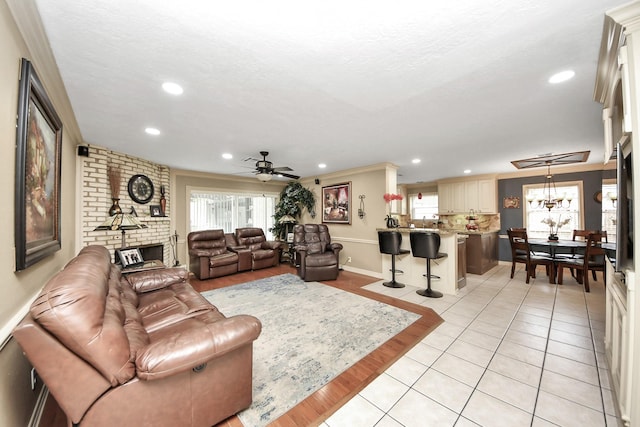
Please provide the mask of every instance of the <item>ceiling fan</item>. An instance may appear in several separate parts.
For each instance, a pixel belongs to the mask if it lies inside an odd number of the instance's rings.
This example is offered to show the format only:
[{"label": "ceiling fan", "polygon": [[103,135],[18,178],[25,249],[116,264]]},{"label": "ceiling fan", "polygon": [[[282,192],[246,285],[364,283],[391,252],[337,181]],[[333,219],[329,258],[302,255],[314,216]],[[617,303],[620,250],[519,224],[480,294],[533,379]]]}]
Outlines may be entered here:
[{"label": "ceiling fan", "polygon": [[263,157],[262,160],[252,158],[250,157],[243,160],[245,161],[252,160],[256,161],[256,165],[255,172],[256,176],[260,181],[265,182],[270,181],[274,175],[294,179],[299,179],[299,176],[286,173],[286,172],[294,170],[289,167],[273,167],[273,163],[265,159],[270,153],[266,151],[261,151],[260,154]]}]

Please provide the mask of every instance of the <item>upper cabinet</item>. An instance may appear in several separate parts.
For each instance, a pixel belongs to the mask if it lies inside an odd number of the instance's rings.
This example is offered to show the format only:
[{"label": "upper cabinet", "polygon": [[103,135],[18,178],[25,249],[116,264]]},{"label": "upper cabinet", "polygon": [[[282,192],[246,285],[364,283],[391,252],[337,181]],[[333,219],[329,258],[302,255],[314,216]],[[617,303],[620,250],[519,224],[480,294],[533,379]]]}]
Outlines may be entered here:
[{"label": "upper cabinet", "polygon": [[438,209],[440,214],[456,214],[467,213],[473,210],[477,213],[490,214],[497,213],[497,180],[493,178],[485,179],[473,179],[462,181],[446,182],[438,183]]},{"label": "upper cabinet", "polygon": [[632,130],[632,122],[630,105],[631,99],[629,69],[629,57],[626,36],[621,25],[616,23],[611,16],[605,16],[594,94],[594,99],[603,105],[603,112],[602,116],[604,132],[604,163],[608,162],[614,154],[617,144],[625,141]]}]

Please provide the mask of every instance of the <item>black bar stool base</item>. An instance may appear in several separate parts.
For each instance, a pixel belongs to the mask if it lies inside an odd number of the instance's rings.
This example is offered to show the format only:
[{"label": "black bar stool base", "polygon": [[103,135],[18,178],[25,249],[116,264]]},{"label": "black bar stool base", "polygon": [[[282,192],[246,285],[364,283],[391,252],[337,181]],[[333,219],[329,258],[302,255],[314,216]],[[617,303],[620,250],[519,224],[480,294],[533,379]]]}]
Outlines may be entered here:
[{"label": "black bar stool base", "polygon": [[405,286],[405,284],[403,284],[394,280],[391,281],[382,283],[384,286],[392,288],[404,288]]},{"label": "black bar stool base", "polygon": [[416,293],[422,296],[432,298],[439,298],[444,297],[442,293],[438,291],[435,291],[429,288],[425,289],[416,291]]}]

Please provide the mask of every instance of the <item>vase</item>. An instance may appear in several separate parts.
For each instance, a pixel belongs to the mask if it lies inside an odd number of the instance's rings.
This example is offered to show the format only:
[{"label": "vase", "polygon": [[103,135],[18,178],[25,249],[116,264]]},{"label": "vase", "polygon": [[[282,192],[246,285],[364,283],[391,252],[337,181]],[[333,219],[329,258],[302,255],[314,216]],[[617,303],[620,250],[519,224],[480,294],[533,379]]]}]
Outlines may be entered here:
[{"label": "vase", "polygon": [[396,228],[397,226],[396,220],[392,217],[391,216],[387,216],[386,219],[386,224],[387,228]]},{"label": "vase", "polygon": [[166,214],[166,204],[167,202],[165,197],[163,193],[160,198],[160,201],[161,213],[164,217]]},{"label": "vase", "polygon": [[558,241],[559,239],[558,235],[554,233],[553,233],[549,235],[548,238],[549,241]]},{"label": "vase", "polygon": [[110,209],[109,210],[109,216],[112,216],[118,214],[122,214],[122,210],[120,206],[119,205],[119,198],[112,198],[112,201],[113,203]]}]

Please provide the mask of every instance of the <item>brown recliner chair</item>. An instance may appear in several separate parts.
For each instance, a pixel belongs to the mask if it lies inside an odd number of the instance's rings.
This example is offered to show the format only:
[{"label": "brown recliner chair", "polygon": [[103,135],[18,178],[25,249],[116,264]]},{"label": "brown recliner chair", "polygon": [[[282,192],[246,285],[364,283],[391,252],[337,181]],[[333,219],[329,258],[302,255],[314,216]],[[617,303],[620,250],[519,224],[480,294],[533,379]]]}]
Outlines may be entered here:
[{"label": "brown recliner chair", "polygon": [[322,224],[309,224],[301,225],[299,224],[294,226],[294,238],[293,242],[296,253],[296,260],[298,275],[305,281],[335,280],[339,273],[339,253],[343,246],[339,243],[331,243],[331,238],[327,226]]},{"label": "brown recliner chair", "polygon": [[190,262],[190,270],[198,279],[203,280],[218,277],[235,273],[238,271],[238,254],[232,251],[228,250],[224,230],[214,230],[196,231],[188,234],[188,247]]},{"label": "brown recliner chair", "polygon": [[250,249],[252,262],[252,270],[255,270],[275,266],[279,263],[281,252],[282,251],[281,242],[275,241],[267,241],[264,233],[261,228],[254,227],[236,228],[236,238],[239,246],[243,246]]}]

